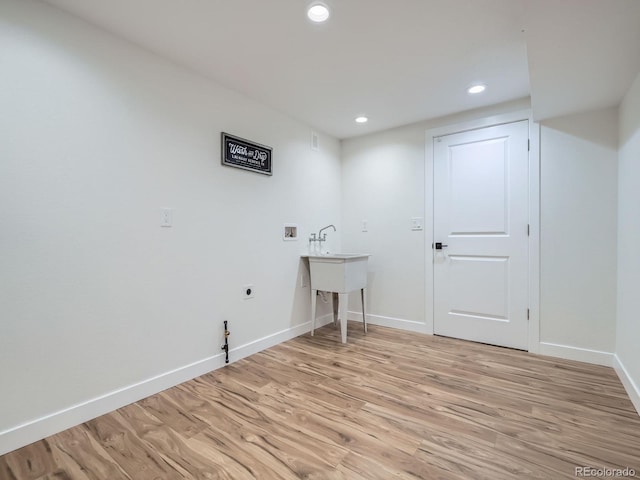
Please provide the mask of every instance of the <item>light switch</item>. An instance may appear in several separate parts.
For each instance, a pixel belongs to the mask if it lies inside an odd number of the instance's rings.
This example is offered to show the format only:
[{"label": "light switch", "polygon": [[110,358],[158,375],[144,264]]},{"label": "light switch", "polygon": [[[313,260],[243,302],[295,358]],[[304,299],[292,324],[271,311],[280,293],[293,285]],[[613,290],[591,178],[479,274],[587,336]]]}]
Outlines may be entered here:
[{"label": "light switch", "polygon": [[364,218],[361,222],[361,231],[364,232],[368,232],[368,221],[365,219]]},{"label": "light switch", "polygon": [[411,220],[411,230],[415,231],[419,231],[423,230],[423,218],[421,217],[412,217]]}]

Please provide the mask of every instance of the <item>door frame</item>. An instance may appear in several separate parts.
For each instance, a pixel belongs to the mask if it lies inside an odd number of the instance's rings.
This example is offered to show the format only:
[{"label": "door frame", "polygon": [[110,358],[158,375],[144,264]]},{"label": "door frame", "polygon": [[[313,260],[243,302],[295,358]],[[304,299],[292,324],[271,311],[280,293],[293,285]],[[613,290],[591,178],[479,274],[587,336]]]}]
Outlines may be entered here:
[{"label": "door frame", "polygon": [[425,215],[431,215],[430,227],[425,229],[425,321],[427,333],[434,334],[434,276],[432,243],[435,241],[433,219],[434,209],[434,138],[442,136],[470,131],[524,120],[528,120],[530,146],[529,153],[529,182],[528,211],[530,230],[528,250],[528,293],[529,305],[528,352],[539,353],[540,347],[540,313],[539,309],[540,283],[540,130],[539,124],[533,121],[531,110],[527,109],[429,129],[425,132]]}]

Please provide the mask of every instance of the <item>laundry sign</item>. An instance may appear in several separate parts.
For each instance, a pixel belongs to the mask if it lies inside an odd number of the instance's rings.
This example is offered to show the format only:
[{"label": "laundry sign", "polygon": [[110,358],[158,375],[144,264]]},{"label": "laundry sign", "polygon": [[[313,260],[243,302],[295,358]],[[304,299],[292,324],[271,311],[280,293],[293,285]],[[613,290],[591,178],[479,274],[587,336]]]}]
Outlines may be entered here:
[{"label": "laundry sign", "polygon": [[251,141],[222,132],[222,164],[229,166],[252,171],[267,175],[272,175],[272,148],[267,146],[261,145]]}]

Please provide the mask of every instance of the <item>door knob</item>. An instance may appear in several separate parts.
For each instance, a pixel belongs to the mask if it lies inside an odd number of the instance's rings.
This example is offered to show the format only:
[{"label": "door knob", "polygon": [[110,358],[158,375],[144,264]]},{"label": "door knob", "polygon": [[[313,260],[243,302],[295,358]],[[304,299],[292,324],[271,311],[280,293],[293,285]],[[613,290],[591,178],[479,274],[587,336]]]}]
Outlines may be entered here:
[{"label": "door knob", "polygon": [[448,247],[448,245],[444,244],[441,243],[441,242],[437,242],[433,244],[433,248],[436,250],[441,250],[444,248]]}]

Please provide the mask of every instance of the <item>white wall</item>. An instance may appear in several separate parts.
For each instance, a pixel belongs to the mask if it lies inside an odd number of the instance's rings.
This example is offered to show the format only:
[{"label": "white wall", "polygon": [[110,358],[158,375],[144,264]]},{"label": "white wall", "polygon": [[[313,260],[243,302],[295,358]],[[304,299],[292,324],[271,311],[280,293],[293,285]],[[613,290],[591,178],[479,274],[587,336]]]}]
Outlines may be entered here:
[{"label": "white wall", "polygon": [[[540,308],[542,353],[565,355],[578,355],[576,359],[611,363],[611,357],[588,351],[612,353],[615,347],[617,232],[617,109],[613,108],[545,121],[541,123],[541,303]],[[558,350],[559,346],[571,347],[574,351]]]},{"label": "white wall", "polygon": [[636,408],[640,413],[640,236],[640,74],[620,105],[620,120],[618,218],[618,293],[617,302],[618,308],[616,352],[618,363],[618,370],[635,404]]},{"label": "white wall", "polygon": [[[230,322],[232,349],[309,321],[309,290],[297,286],[301,251],[306,250],[308,233],[333,222],[340,232],[341,171],[338,140],[321,134],[321,152],[310,151],[310,128],[101,31],[40,2],[25,0],[0,1],[0,365],[0,454],[48,431],[35,429],[17,441],[21,425],[150,378],[221,354],[223,319]],[[220,166],[220,131],[246,137],[274,148],[273,177]],[[296,221],[302,229],[300,242],[282,242],[282,224]],[[175,208],[173,228],[160,228],[160,207]],[[255,299],[243,301],[240,289],[247,283],[255,284]],[[329,232],[330,248],[339,249],[339,236]]]},{"label": "white wall", "polygon": [[[617,110],[610,109],[545,122],[541,129],[541,294],[540,317],[541,352],[598,363],[611,364],[615,344],[617,136]],[[425,255],[432,237],[432,212],[424,212],[425,196],[432,195],[431,188],[425,188],[425,130],[516,111],[529,107],[525,102],[510,104],[416,124],[375,134],[342,141],[343,173],[343,243],[346,250],[365,251],[372,254],[368,312],[372,322],[409,329],[428,331],[425,320],[425,278]],[[425,232],[410,231],[411,216],[425,217]],[[359,301],[352,299],[350,309],[354,312],[360,311]],[[361,219],[368,220],[368,232],[361,232]]]},{"label": "white wall", "polygon": [[[367,312],[374,323],[419,331],[428,331],[425,321],[425,304],[425,260],[432,236],[432,212],[425,212],[425,195],[432,195],[431,188],[425,191],[425,130],[530,108],[528,99],[523,100],[418,123],[378,133],[342,141],[343,223],[343,244],[346,251],[361,251],[371,254]],[[424,218],[424,231],[411,231],[411,217]],[[352,298],[349,306],[352,312],[361,312],[359,299]],[[362,232],[362,220],[367,220],[368,232]]]},{"label": "white wall", "polygon": [[[411,231],[411,217],[424,217],[424,128],[407,127],[342,142],[343,174],[343,243],[347,251],[365,252],[373,255],[370,259],[368,286],[368,314],[381,318],[424,323],[424,273],[425,251],[424,231]],[[350,310],[362,312],[360,302],[351,299]],[[362,220],[367,222],[367,232],[362,232]]]}]

